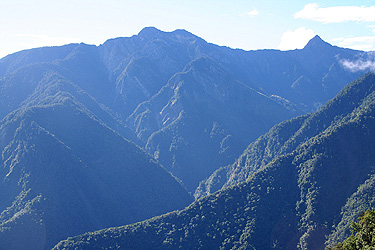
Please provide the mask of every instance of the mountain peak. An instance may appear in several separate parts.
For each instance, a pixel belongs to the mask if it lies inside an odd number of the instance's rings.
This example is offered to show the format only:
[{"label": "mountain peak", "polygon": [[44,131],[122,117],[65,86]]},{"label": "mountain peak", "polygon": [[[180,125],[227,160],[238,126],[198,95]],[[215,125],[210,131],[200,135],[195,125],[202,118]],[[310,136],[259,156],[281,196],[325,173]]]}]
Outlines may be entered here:
[{"label": "mountain peak", "polygon": [[327,46],[332,46],[332,45],[326,42],[322,39],[321,38],[320,36],[316,35],[305,45],[304,49],[309,48],[314,48],[326,46],[329,45]]},{"label": "mountain peak", "polygon": [[146,27],[142,29],[138,34],[139,36],[146,37],[152,37],[162,32],[158,29],[154,27]]}]

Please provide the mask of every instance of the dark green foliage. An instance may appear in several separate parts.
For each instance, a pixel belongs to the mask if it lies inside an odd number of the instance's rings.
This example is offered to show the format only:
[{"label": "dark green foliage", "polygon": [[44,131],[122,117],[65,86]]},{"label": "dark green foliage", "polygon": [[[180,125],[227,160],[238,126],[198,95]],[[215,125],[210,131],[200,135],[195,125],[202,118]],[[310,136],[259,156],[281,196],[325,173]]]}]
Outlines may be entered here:
[{"label": "dark green foliage", "polygon": [[375,249],[375,212],[371,210],[368,210],[359,216],[358,222],[354,221],[352,222],[351,227],[353,234],[343,241],[339,243],[332,247],[328,247],[327,249],[336,250],[354,250]]},{"label": "dark green foliage", "polygon": [[340,241],[349,235],[350,235],[349,228],[350,224],[356,219],[361,212],[367,209],[371,208],[371,209],[375,208],[375,184],[374,177],[373,175],[363,183],[354,194],[350,196],[345,205],[342,209],[341,214],[341,219],[335,228],[335,229],[329,236],[327,241],[327,245],[331,245],[336,242]]}]

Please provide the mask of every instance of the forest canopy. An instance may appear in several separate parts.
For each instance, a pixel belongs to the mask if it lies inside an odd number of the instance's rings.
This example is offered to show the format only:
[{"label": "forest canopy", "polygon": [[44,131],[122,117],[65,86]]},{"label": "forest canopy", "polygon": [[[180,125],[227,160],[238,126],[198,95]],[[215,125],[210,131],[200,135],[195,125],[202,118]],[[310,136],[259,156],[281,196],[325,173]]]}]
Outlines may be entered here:
[{"label": "forest canopy", "polygon": [[357,221],[353,221],[351,225],[352,235],[343,241],[332,247],[326,248],[329,250],[358,250],[371,249],[375,249],[375,211],[371,210],[367,210],[367,211],[363,213],[358,217]]}]

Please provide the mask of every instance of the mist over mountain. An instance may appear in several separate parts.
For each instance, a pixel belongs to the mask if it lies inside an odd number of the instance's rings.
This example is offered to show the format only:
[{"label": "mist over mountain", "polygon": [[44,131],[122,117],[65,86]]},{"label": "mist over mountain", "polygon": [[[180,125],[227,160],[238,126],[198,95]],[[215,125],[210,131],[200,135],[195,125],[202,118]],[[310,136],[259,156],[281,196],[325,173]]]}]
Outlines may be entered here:
[{"label": "mist over mountain", "polygon": [[[325,245],[336,242],[349,234],[350,219],[356,217],[360,211],[374,206],[372,195],[374,191],[374,174],[375,159],[374,155],[375,123],[375,73],[370,73],[347,86],[331,101],[326,104],[320,111],[281,123],[250,146],[239,161],[247,155],[247,159],[253,158],[257,160],[256,154],[266,155],[270,147],[277,150],[273,158],[249,175],[246,181],[226,188],[197,200],[184,210],[171,213],[138,223],[121,227],[106,229],[82,235],[60,242],[54,249],[107,249],[115,246],[126,249],[309,249],[323,249]],[[265,144],[269,147],[260,147]]]}]

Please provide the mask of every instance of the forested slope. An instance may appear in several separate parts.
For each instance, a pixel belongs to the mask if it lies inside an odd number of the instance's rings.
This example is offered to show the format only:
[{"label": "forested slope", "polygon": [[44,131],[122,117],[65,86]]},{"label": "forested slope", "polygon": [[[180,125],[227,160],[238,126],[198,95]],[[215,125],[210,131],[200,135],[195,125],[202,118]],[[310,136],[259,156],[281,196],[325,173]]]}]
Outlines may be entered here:
[{"label": "forested slope", "polygon": [[[370,73],[347,86],[320,111],[288,122],[301,125],[289,126],[289,134],[301,139],[295,149],[277,156],[248,176],[247,181],[221,190],[198,200],[185,209],[131,225],[89,233],[60,242],[54,249],[104,249],[117,246],[127,249],[175,249],[180,247],[190,249],[323,249],[328,235],[331,243],[341,239],[349,234],[347,220],[358,215],[359,210],[370,208],[373,204],[372,199],[365,199],[361,194],[371,195],[374,191],[373,178],[375,163],[375,147],[373,143],[375,139],[375,75]],[[296,138],[289,143],[296,143]]]}]

